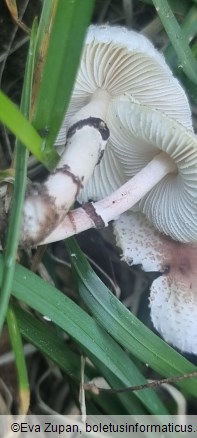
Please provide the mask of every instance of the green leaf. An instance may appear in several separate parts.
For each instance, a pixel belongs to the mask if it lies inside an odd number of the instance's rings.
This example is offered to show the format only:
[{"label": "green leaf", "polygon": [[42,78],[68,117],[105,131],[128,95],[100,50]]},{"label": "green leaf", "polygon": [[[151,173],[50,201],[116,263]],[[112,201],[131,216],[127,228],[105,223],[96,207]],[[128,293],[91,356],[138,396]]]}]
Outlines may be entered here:
[{"label": "green leaf", "polygon": [[[174,12],[184,16],[188,11],[190,7],[190,2],[187,0],[169,0],[169,4],[172,9]],[[153,0],[139,0],[146,4],[153,4]],[[197,3],[197,0],[193,0],[196,1]]]},{"label": "green leaf", "polygon": [[51,154],[46,157],[43,148],[43,141],[35,129],[14,103],[0,91],[0,120],[17,138],[30,152],[50,170],[54,166],[54,162],[58,162],[59,156],[55,150],[51,151]]},{"label": "green leaf", "polygon": [[[71,257],[72,265],[77,276],[79,287],[79,292],[84,302],[101,326],[105,328],[108,333],[136,357],[162,375],[168,377],[173,376],[177,376],[197,370],[197,368],[184,358],[141,323],[108,289],[97,276],[92,269],[80,249],[73,237],[65,242],[70,254],[75,254],[75,257]],[[189,379],[178,384],[192,394],[196,396],[197,390],[197,379]]]},{"label": "green leaf", "polygon": [[46,136],[44,141],[46,152],[50,151],[59,130],[68,105],[77,70],[86,29],[89,23],[94,4],[94,0],[54,0],[45,0],[40,23],[37,53],[38,64],[36,70],[36,75],[34,79],[34,92],[35,96],[33,122],[35,127],[41,131],[46,129]]},{"label": "green leaf", "polygon": [[39,320],[29,312],[25,311],[21,308],[15,305],[14,304],[13,308],[17,318],[19,327],[21,332],[22,336],[34,345],[47,356],[67,374],[71,378],[76,382],[80,383],[80,359],[78,355],[71,350],[63,339],[59,337],[54,329],[49,323],[43,322]]},{"label": "green leaf", "polygon": [[[46,283],[37,276],[21,266],[16,265],[12,292],[14,296],[42,314],[47,316],[57,325],[69,334],[81,347],[86,353],[91,355],[91,359],[96,359],[102,363],[119,379],[121,386],[131,386],[146,382],[146,380],[129,357],[111,337],[89,315],[67,297],[51,285]],[[146,407],[150,413],[161,414],[167,414],[167,410],[153,390],[148,389],[136,392],[136,396]],[[0,259],[0,276],[2,276],[2,256]]]},{"label": "green leaf", "polygon": [[170,7],[167,0],[152,0],[158,14],[167,33],[177,55],[179,59],[180,64],[183,70],[190,80],[197,84],[197,63],[188,44],[187,39],[176,19],[171,8]]},{"label": "green leaf", "polygon": [[[14,310],[22,336],[34,345],[54,363],[64,371],[71,379],[79,384],[80,382],[80,356],[71,350],[63,338],[57,335],[57,330],[48,323],[39,320],[29,312],[25,311],[21,308],[15,305],[13,305]],[[94,356],[93,360],[97,367],[96,369],[86,363],[85,369],[86,381],[88,381],[100,374],[110,383],[112,387],[118,387],[121,385],[121,381],[100,362],[98,363]],[[121,406],[119,402],[113,404],[115,410],[117,403],[119,408],[124,406],[128,413],[145,415],[147,412],[134,394],[130,393],[131,394],[118,394],[118,398],[123,401]],[[106,412],[109,413],[108,396],[111,397],[110,404],[110,408],[113,400],[115,402],[116,395],[101,394],[95,398],[95,402],[101,406],[103,410],[106,402]],[[115,412],[120,414],[120,410]],[[115,413],[112,409],[113,414]]]},{"label": "green leaf", "polygon": [[27,414],[29,407],[30,397],[30,393],[28,376],[22,341],[18,324],[14,308],[10,305],[8,309],[7,316],[7,321],[10,341],[11,343],[15,358],[15,363],[17,374],[19,387],[20,415]]},{"label": "green leaf", "polygon": [[[182,23],[181,24],[181,29],[184,34],[186,39],[187,39],[188,43],[194,38],[197,33],[197,6],[193,5],[189,10]],[[173,44],[169,44],[164,53],[167,63],[169,64],[172,69],[178,68],[178,61],[176,53],[172,45]],[[195,55],[194,56],[196,59]]]},{"label": "green leaf", "polygon": [[[11,292],[14,270],[19,238],[20,236],[23,207],[26,185],[27,164],[28,156],[27,151],[21,143],[16,141],[15,156],[16,165],[13,197],[9,221],[4,260],[4,266],[1,291],[0,294],[0,331],[1,331],[4,321],[6,313]],[[24,83],[21,102],[21,110],[27,118],[29,115],[32,80],[34,61],[35,38],[36,32],[36,24],[34,23],[31,36],[30,45],[26,67]],[[16,123],[14,126],[20,130],[21,126]],[[10,105],[8,100],[6,97],[6,102]],[[6,112],[6,108],[3,108],[3,112]],[[0,104],[0,113],[2,109]],[[18,112],[22,117],[22,113]]]}]

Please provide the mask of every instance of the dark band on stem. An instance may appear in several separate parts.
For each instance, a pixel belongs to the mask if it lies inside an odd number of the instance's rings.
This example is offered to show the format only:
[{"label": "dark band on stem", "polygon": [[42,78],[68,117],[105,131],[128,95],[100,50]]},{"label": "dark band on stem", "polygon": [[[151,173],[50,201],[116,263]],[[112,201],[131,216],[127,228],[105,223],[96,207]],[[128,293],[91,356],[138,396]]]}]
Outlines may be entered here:
[{"label": "dark band on stem", "polygon": [[68,130],[67,135],[67,139],[71,138],[76,132],[76,131],[81,129],[86,126],[87,127],[92,127],[98,130],[103,140],[106,141],[108,140],[110,133],[109,129],[105,122],[102,119],[94,117],[89,117],[85,119],[83,119],[81,120],[72,125]]},{"label": "dark band on stem", "polygon": [[75,184],[77,188],[76,193],[76,197],[78,196],[81,189],[83,189],[83,185],[82,180],[83,182],[84,178],[83,176],[81,179],[77,176],[71,171],[69,166],[65,164],[61,168],[57,168],[53,173],[54,174],[58,173],[58,172],[68,176],[72,179],[73,183]]},{"label": "dark band on stem", "polygon": [[95,228],[99,229],[104,227],[106,226],[105,223],[100,215],[98,215],[93,204],[94,203],[88,202],[83,204],[82,203],[82,207],[93,222],[95,224]]}]

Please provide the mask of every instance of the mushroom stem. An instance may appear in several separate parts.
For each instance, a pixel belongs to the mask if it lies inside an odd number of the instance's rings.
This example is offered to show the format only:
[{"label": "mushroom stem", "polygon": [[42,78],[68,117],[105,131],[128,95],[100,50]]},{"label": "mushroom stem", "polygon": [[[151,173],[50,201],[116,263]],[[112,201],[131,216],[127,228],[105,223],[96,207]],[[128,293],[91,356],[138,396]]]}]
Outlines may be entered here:
[{"label": "mushroom stem", "polygon": [[162,152],[157,155],[139,172],[135,176],[106,198],[95,203],[86,203],[81,207],[68,213],[63,221],[59,225],[41,244],[49,243],[67,238],[75,234],[77,234],[90,228],[99,228],[107,226],[109,221],[116,219],[120,215],[131,208],[145,195],[165,176],[170,173],[176,172],[176,167],[173,161],[165,152]]},{"label": "mushroom stem", "polygon": [[55,171],[49,177],[45,183],[45,187],[47,187],[49,195],[54,198],[57,208],[63,208],[66,212],[74,202],[80,191],[92,175],[95,167],[101,160],[109,135],[109,129],[104,121],[106,114],[108,93],[99,89],[92,97],[91,101],[71,118],[69,128],[67,134],[67,139],[65,151],[62,156]]},{"label": "mushroom stem", "polygon": [[63,219],[83,187],[92,175],[95,167],[101,160],[109,135],[109,130],[105,122],[109,96],[105,90],[98,90],[93,94],[89,103],[80,110],[71,118],[67,134],[67,141],[65,150],[59,162],[57,167],[42,185],[33,185],[27,194],[24,207],[23,234],[22,240],[31,244],[35,244],[48,235]]}]

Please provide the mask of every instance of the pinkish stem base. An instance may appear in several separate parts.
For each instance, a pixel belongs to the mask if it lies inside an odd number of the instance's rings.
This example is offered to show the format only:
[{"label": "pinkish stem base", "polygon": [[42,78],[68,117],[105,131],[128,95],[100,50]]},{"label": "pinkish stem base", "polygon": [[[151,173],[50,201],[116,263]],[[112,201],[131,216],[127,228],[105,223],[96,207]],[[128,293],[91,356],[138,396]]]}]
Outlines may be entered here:
[{"label": "pinkish stem base", "polygon": [[173,161],[165,152],[162,152],[154,157],[150,163],[131,179],[118,189],[106,198],[95,203],[87,203],[81,207],[68,213],[65,218],[53,232],[44,240],[39,244],[44,244],[62,240],[91,228],[99,228],[107,226],[109,221],[114,220],[123,213],[131,208],[145,195],[165,176],[169,173],[177,171]]}]

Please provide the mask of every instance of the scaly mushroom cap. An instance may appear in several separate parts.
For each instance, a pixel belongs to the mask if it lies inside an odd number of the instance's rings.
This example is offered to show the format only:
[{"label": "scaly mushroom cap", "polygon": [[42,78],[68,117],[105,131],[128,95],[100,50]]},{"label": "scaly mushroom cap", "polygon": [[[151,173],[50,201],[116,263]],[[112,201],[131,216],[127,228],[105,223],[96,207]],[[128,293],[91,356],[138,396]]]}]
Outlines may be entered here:
[{"label": "scaly mushroom cap", "polygon": [[197,274],[197,244],[184,244],[173,240],[157,232],[148,222],[141,213],[127,212],[122,215],[114,224],[114,228],[117,241],[117,245],[121,248],[123,253],[122,258],[129,264],[142,264],[144,271],[159,271],[164,274],[156,279],[151,286],[150,299],[151,318],[155,327],[166,341],[177,347],[182,351],[190,353],[197,354],[197,286],[196,282]]}]

